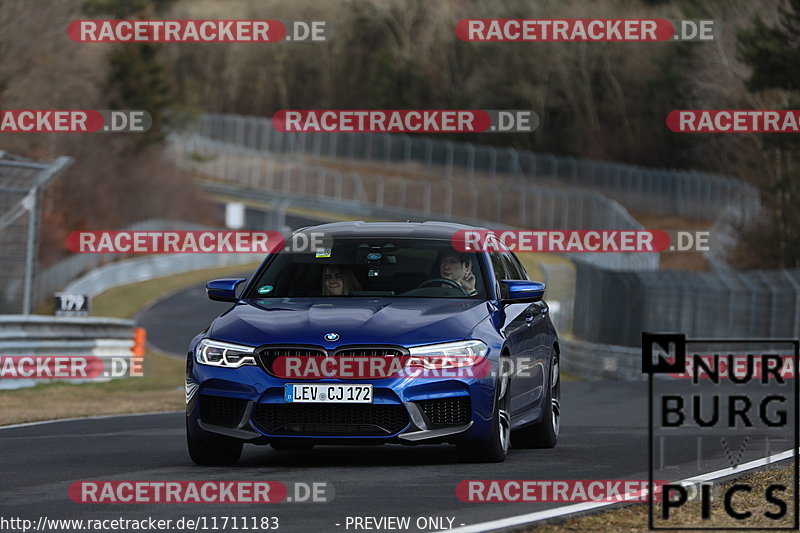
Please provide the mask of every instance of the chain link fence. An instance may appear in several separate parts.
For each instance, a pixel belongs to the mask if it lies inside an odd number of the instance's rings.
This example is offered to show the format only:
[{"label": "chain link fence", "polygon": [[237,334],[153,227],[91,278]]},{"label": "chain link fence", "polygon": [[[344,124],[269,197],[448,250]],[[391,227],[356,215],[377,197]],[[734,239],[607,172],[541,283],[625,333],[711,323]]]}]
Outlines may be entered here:
[{"label": "chain link fence", "polygon": [[545,299],[549,307],[549,312],[554,325],[560,336],[572,336],[573,326],[575,292],[575,269],[573,265],[559,264],[551,264],[540,262],[539,267],[542,277],[541,281],[546,284]]},{"label": "chain link fence", "polygon": [[461,183],[485,179],[497,183],[502,180],[515,186],[547,185],[553,187],[581,188],[597,191],[629,208],[658,214],[713,220],[720,205],[736,204],[742,224],[748,225],[756,219],[760,210],[759,190],[738,180],[705,172],[647,168],[632,165],[535,153],[530,151],[438,139],[424,136],[382,133],[314,132],[287,133],[276,130],[268,118],[221,114],[204,114],[186,131],[206,138],[263,152],[300,155],[316,159],[345,159],[382,168],[406,168],[447,180],[457,177]]},{"label": "chain link fence", "polygon": [[[500,227],[534,227],[538,229],[606,229],[639,230],[644,228],[621,205],[593,191],[562,189],[508,182],[447,180],[389,174],[368,174],[338,170],[305,162],[294,157],[280,157],[261,151],[198,136],[172,135],[171,140],[179,165],[196,176],[254,191],[267,192],[285,197],[316,199],[322,206],[326,202],[349,203],[355,208],[371,206],[393,218],[399,213],[415,218],[450,220],[478,226]],[[654,269],[658,267],[658,253],[582,253],[577,259],[615,269]]]},{"label": "chain link fence", "polygon": [[73,161],[67,157],[60,157],[49,163],[40,162],[16,156],[0,151],[0,251],[0,314],[30,314],[37,298],[36,290],[36,279],[38,271],[38,238],[41,195],[46,186]]},{"label": "chain link fence", "polygon": [[697,338],[800,338],[800,269],[739,272],[689,272],[683,271],[615,272],[577,263],[575,308],[573,327],[576,336],[591,342],[631,346],[639,346],[641,331],[675,331]]}]

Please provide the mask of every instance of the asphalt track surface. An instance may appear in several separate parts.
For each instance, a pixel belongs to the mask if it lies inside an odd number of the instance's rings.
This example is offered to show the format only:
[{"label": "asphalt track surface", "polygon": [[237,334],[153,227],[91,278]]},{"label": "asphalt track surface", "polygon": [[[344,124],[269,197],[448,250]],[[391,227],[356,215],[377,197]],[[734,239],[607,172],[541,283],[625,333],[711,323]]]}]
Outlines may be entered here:
[{"label": "asphalt track surface", "polygon": [[[191,464],[185,448],[183,414],[179,413],[74,421],[0,430],[0,467],[4,480],[0,495],[5,514],[35,520],[43,514],[49,518],[162,518],[175,520],[183,516],[279,516],[280,531],[345,531],[346,516],[443,516],[455,518],[454,525],[469,524],[552,507],[559,504],[509,504],[463,503],[455,497],[455,485],[463,479],[555,479],[618,478],[645,479],[647,470],[646,433],[641,420],[620,424],[617,416],[585,416],[584,394],[591,394],[597,403],[615,403],[602,385],[584,385],[566,388],[564,428],[559,446],[551,450],[514,450],[503,464],[459,464],[454,449],[445,445],[407,447],[403,446],[319,447],[307,452],[277,452],[268,447],[247,446],[237,467],[199,467]],[[335,497],[328,503],[282,503],[271,505],[75,504],[68,498],[68,485],[77,480],[278,480],[291,488],[293,483],[325,482],[334,489]]]},{"label": "asphalt track surface", "polygon": [[[241,461],[236,467],[199,467],[192,464],[186,452],[183,413],[174,413],[68,421],[0,430],[0,472],[4,472],[0,496],[0,515],[36,519],[43,515],[49,518],[140,519],[151,517],[176,520],[182,517],[278,516],[281,531],[356,531],[346,527],[348,517],[411,517],[411,531],[436,530],[414,527],[417,517],[444,517],[453,519],[453,528],[568,505],[564,503],[465,503],[456,498],[455,487],[461,480],[478,479],[558,480],[563,479],[648,479],[647,382],[564,382],[562,396],[562,429],[558,447],[548,450],[513,450],[502,464],[459,464],[454,448],[447,445],[321,446],[309,451],[275,451],[266,446],[246,445]],[[280,481],[286,485],[291,497],[297,483],[324,482],[331,499],[326,502],[285,502],[265,505],[231,504],[82,504],[71,502],[67,490],[72,482],[80,480],[226,480]],[[227,304],[210,302],[199,285],[169,296],[142,312],[137,321],[148,328],[150,342],[158,348],[184,355],[189,339],[208,324],[209,319],[225,310]],[[679,438],[670,443],[669,480],[683,479],[730,466],[722,450],[708,450],[698,465],[695,438]],[[765,455],[757,450],[748,450],[741,462]],[[738,449],[740,443],[731,441],[731,446]]]},{"label": "asphalt track surface", "polygon": [[[268,447],[246,446],[240,463],[234,467],[199,467],[191,464],[185,448],[183,413],[174,413],[68,421],[0,430],[0,471],[4,472],[0,498],[0,514],[36,520],[40,517],[69,519],[158,518],[177,520],[182,517],[276,516],[282,531],[355,531],[345,527],[347,517],[398,516],[421,517],[450,517],[455,527],[566,505],[555,503],[467,503],[455,498],[456,483],[466,479],[647,479],[647,434],[643,383],[564,383],[563,424],[559,445],[552,450],[513,450],[502,464],[459,464],[453,449],[445,445],[407,447],[403,446],[320,447],[304,452],[275,451]],[[326,503],[226,504],[77,504],[68,499],[68,486],[76,481],[153,480],[280,481],[293,493],[295,483],[325,482],[332,499]],[[682,479],[697,473],[693,463],[694,443],[689,439],[684,453],[687,459],[673,479]],[[724,467],[728,463],[722,457],[703,463],[704,472]]]}]

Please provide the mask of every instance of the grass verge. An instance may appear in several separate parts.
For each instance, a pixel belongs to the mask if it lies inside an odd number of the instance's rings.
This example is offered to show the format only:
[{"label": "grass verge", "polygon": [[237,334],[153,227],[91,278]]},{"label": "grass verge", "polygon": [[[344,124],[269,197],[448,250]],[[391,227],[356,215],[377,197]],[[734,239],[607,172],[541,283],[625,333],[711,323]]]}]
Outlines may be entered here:
[{"label": "grass verge", "polygon": [[112,414],[122,414],[142,412],[179,410],[184,408],[184,394],[183,390],[185,361],[155,352],[149,351],[145,354],[144,376],[110,381],[78,384],[54,382],[44,383],[30,388],[0,391],[0,425],[64,418]]},{"label": "grass verge", "polygon": [[210,280],[219,277],[231,276],[242,272],[254,271],[259,263],[251,263],[242,265],[230,266],[193,271],[112,288],[93,298],[91,312],[92,316],[100,316],[124,318],[131,318],[147,305],[158,298],[177,290]]}]

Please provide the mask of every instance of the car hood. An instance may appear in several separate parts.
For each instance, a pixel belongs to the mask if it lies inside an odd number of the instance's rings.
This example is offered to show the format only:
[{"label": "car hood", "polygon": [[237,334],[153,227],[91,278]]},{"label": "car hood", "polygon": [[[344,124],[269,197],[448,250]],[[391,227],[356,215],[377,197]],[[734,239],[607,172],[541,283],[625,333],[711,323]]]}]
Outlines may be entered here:
[{"label": "car hood", "polygon": [[[214,321],[208,331],[208,337],[218,340],[254,346],[277,343],[306,344],[322,345],[328,348],[352,344],[395,344],[409,346],[464,339],[475,326],[489,314],[489,307],[486,301],[446,299],[351,298],[333,299],[286,298],[255,300],[239,303]],[[339,339],[330,343],[323,338],[328,333],[339,334]]]}]

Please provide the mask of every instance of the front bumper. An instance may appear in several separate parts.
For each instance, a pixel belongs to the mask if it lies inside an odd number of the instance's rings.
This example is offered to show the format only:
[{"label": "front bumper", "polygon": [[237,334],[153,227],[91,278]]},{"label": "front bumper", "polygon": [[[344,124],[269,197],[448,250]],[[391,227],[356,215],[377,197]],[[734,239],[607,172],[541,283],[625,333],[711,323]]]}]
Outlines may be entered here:
[{"label": "front bumper", "polygon": [[285,380],[271,376],[259,367],[250,366],[233,369],[194,364],[190,361],[187,373],[187,420],[191,434],[201,437],[226,436],[261,445],[275,439],[300,439],[317,443],[358,443],[362,444],[456,442],[463,439],[477,438],[489,431],[493,410],[494,380],[489,377],[388,378],[356,381],[373,385],[373,404],[289,403],[285,402],[284,385],[288,383],[357,383],[352,380]]}]

